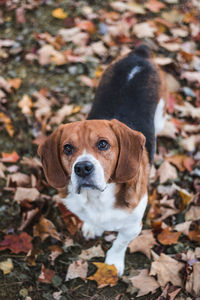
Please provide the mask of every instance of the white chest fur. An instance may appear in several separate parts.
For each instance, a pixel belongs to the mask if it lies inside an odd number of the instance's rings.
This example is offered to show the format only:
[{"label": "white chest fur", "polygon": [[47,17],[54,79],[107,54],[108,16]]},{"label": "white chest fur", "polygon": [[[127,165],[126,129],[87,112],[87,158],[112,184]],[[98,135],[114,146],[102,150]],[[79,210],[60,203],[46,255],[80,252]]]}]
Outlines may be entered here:
[{"label": "white chest fur", "polygon": [[143,197],[137,207],[130,213],[122,209],[114,207],[115,199],[115,183],[107,184],[106,189],[102,192],[97,190],[87,189],[83,189],[80,194],[75,193],[72,185],[69,185],[69,194],[63,201],[67,208],[79,217],[82,221],[86,222],[92,226],[98,228],[101,233],[106,230],[113,231],[118,231],[124,228],[129,228],[130,225],[135,223],[142,218],[146,206],[147,200],[147,196]]}]

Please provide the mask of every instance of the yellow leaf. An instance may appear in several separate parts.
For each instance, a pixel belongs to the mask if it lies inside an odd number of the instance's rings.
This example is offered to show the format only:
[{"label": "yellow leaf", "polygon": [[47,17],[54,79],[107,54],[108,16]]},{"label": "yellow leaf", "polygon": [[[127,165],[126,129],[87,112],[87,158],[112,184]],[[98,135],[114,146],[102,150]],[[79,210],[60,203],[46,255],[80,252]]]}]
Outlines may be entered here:
[{"label": "yellow leaf", "polygon": [[9,274],[13,269],[13,264],[11,259],[9,258],[5,261],[0,262],[0,268],[3,272],[3,274]]},{"label": "yellow leaf", "polygon": [[67,13],[64,12],[62,8],[56,8],[58,9],[54,9],[52,12],[52,16],[59,19],[65,19],[67,17]]},{"label": "yellow leaf", "polygon": [[115,266],[113,265],[109,265],[105,263],[93,262],[93,263],[97,268],[97,269],[96,273],[91,276],[88,277],[89,280],[94,280],[97,282],[98,286],[99,289],[108,285],[112,286],[116,285],[118,281],[117,270]]},{"label": "yellow leaf", "polygon": [[8,116],[7,117],[5,113],[1,112],[0,113],[0,122],[4,123],[5,129],[6,127],[6,130],[10,136],[11,137],[13,137],[14,133],[14,129],[10,118]]}]

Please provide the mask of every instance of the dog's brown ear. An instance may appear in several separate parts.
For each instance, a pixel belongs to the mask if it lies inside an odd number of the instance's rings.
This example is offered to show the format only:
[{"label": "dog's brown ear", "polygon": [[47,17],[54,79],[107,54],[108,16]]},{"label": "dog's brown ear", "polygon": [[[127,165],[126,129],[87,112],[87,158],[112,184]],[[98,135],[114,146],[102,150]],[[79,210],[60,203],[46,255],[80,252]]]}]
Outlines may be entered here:
[{"label": "dog's brown ear", "polygon": [[48,182],[51,186],[57,189],[65,187],[67,183],[67,178],[62,166],[60,158],[60,139],[62,131],[63,125],[62,125],[58,127],[56,131],[52,133],[49,137],[47,137],[45,141],[40,144],[38,150],[38,155],[40,156],[42,163],[45,175]]},{"label": "dog's brown ear", "polygon": [[114,174],[112,178],[115,182],[120,183],[126,182],[132,179],[137,175],[141,161],[145,143],[146,140],[143,134],[130,128],[116,119],[111,121],[111,126],[116,135],[118,141],[119,151],[119,155],[116,167]]}]

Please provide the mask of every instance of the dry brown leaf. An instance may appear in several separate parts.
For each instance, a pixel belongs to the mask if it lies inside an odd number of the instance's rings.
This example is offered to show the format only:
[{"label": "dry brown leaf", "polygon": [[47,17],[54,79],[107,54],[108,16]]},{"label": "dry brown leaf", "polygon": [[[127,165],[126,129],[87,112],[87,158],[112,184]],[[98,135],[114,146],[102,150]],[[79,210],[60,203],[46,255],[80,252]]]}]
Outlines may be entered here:
[{"label": "dry brown leaf", "polygon": [[143,37],[148,38],[146,37],[150,38],[154,37],[154,33],[157,31],[156,27],[155,27],[151,24],[147,22],[143,22],[141,23],[135,24],[133,30],[133,31],[138,38],[145,38]]},{"label": "dry brown leaf", "polygon": [[163,3],[159,1],[155,0],[148,0],[146,4],[145,3],[145,7],[149,9],[150,11],[155,12],[155,13],[160,11],[162,9],[166,7],[167,6]]},{"label": "dry brown leaf", "polygon": [[5,178],[5,174],[4,173],[6,170],[6,168],[3,163],[0,162],[0,178]]},{"label": "dry brown leaf", "polygon": [[165,123],[163,130],[160,132],[159,132],[158,136],[162,136],[167,137],[174,139],[176,139],[176,135],[178,131],[174,123],[169,120],[166,120]]},{"label": "dry brown leaf", "polygon": [[197,146],[200,142],[200,135],[192,135],[189,137],[181,140],[183,141],[180,141],[180,145],[182,146],[184,150],[191,152],[195,151],[195,150]]},{"label": "dry brown leaf", "polygon": [[175,225],[174,228],[175,230],[184,234],[184,235],[188,235],[190,226],[192,222],[193,221],[186,221],[186,222]]},{"label": "dry brown leaf", "polygon": [[56,50],[54,48],[52,45],[43,45],[38,51],[38,60],[41,65],[45,65],[47,64],[54,63],[57,65],[62,65],[66,63],[66,59],[64,55],[65,54],[63,54]]},{"label": "dry brown leaf", "polygon": [[14,182],[15,186],[18,186],[23,187],[29,185],[30,181],[30,177],[26,174],[18,172],[7,176],[7,182],[6,186],[8,187],[13,185]]},{"label": "dry brown leaf", "polygon": [[129,245],[130,251],[131,253],[138,252],[138,251],[143,253],[150,259],[151,254],[151,250],[154,245],[156,245],[156,240],[155,240],[153,235],[152,230],[142,230],[141,234],[132,241]]},{"label": "dry brown leaf", "polygon": [[181,77],[182,79],[186,79],[190,82],[198,82],[200,85],[200,72],[194,71],[195,72],[186,71],[184,72],[182,72]]},{"label": "dry brown leaf", "polygon": [[176,166],[179,170],[179,171],[183,172],[185,169],[185,168],[183,164],[185,156],[186,157],[188,157],[184,154],[177,154],[175,155],[174,155],[166,157],[164,158],[170,163],[171,163]]},{"label": "dry brown leaf", "polygon": [[169,180],[173,180],[177,178],[178,175],[175,167],[173,167],[169,162],[165,161],[164,161],[159,168],[157,172],[160,179],[160,183],[162,184]]},{"label": "dry brown leaf", "polygon": [[200,226],[196,225],[194,230],[190,231],[189,232],[188,236],[190,240],[199,242],[200,244]]},{"label": "dry brown leaf", "polygon": [[22,98],[18,103],[18,107],[20,107],[23,114],[31,115],[32,113],[32,112],[31,108],[33,107],[33,103],[30,97],[31,96],[25,95],[24,94]]},{"label": "dry brown leaf", "polygon": [[74,262],[70,264],[66,275],[65,281],[66,281],[79,277],[83,279],[86,279],[87,275],[88,268],[88,264],[87,262],[80,259],[80,260]]},{"label": "dry brown leaf", "polygon": [[167,84],[168,89],[170,93],[176,92],[179,91],[180,87],[181,87],[179,82],[172,74],[168,73],[166,73],[165,76]]},{"label": "dry brown leaf", "polygon": [[151,292],[153,293],[158,287],[159,289],[159,285],[158,283],[155,279],[155,278],[149,275],[149,271],[146,269],[142,269],[144,270],[140,270],[140,274],[138,276],[130,277],[129,279],[135,288],[139,289],[137,296],[138,297],[145,295]]},{"label": "dry brown leaf", "polygon": [[14,200],[18,202],[19,203],[25,200],[34,201],[39,198],[40,193],[39,192],[36,188],[31,188],[17,187],[14,197]]},{"label": "dry brown leaf", "polygon": [[11,79],[8,79],[8,84],[9,82],[10,86],[16,90],[18,90],[20,88],[22,80],[19,78],[15,78]]},{"label": "dry brown leaf", "polygon": [[113,265],[109,265],[105,263],[95,262],[92,263],[97,267],[97,271],[91,276],[88,277],[89,280],[94,280],[97,282],[98,286],[98,288],[101,288],[107,286],[107,285],[112,286],[116,285],[118,281],[117,270],[115,266]]},{"label": "dry brown leaf", "polygon": [[200,275],[200,262],[196,262],[193,266],[193,271],[192,273],[188,275],[186,283],[186,288],[187,292],[188,292],[198,297],[200,296],[200,279],[199,281]]},{"label": "dry brown leaf", "polygon": [[179,237],[181,233],[182,232],[171,232],[169,228],[170,227],[166,227],[160,234],[158,234],[157,238],[160,243],[164,245],[169,245],[176,244],[178,241]]},{"label": "dry brown leaf", "polygon": [[179,272],[184,266],[184,264],[177,261],[169,256],[162,253],[157,260],[152,263],[151,266],[150,275],[157,275],[158,279],[157,280],[160,285],[162,288],[169,282],[176,286],[182,286],[182,281]]},{"label": "dry brown leaf", "polygon": [[61,124],[63,122],[64,118],[72,114],[73,110],[73,105],[69,105],[67,104],[63,106],[61,106],[63,107],[59,109],[51,119],[50,122],[50,124]]},{"label": "dry brown leaf", "polygon": [[39,223],[36,224],[33,228],[33,235],[35,236],[39,236],[43,242],[47,237],[52,236],[54,239],[61,240],[59,233],[57,232],[55,227],[53,223],[49,220],[45,218],[42,216],[40,219]]},{"label": "dry brown leaf", "polygon": [[99,246],[94,246],[88,249],[84,250],[82,250],[81,255],[80,253],[79,258],[85,260],[89,260],[94,257],[105,257],[105,254],[103,250],[102,249],[101,245],[97,245]]},{"label": "dry brown leaf", "polygon": [[48,247],[48,250],[52,251],[51,252],[49,256],[49,259],[51,263],[51,265],[54,265],[55,261],[55,260],[58,256],[62,254],[63,250],[62,252],[62,248],[57,245],[52,245]]},{"label": "dry brown leaf", "polygon": [[180,116],[185,117],[199,118],[200,118],[200,107],[195,107],[191,104],[188,102],[184,102],[184,105],[180,105],[176,104],[174,106],[175,110],[177,110],[180,114]]},{"label": "dry brown leaf", "polygon": [[45,283],[51,283],[52,281],[53,276],[55,275],[55,271],[50,269],[45,268],[45,267],[42,263],[42,269],[40,274],[38,278],[38,281]]}]

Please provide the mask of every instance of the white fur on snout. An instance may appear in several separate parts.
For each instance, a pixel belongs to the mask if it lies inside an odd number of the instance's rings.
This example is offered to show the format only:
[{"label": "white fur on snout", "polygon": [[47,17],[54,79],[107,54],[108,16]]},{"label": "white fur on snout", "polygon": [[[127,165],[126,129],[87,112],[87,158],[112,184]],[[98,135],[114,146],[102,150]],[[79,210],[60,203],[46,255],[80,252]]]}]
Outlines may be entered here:
[{"label": "white fur on snout", "polygon": [[89,154],[84,150],[82,154],[77,158],[72,167],[71,182],[73,187],[75,191],[78,189],[79,184],[79,180],[80,178],[76,175],[74,167],[78,162],[87,161],[91,162],[92,163],[94,167],[94,171],[93,172],[90,176],[93,184],[95,186],[100,190],[102,191],[106,188],[106,184],[104,176],[104,172],[103,168],[100,163],[93,155]]}]

